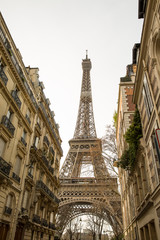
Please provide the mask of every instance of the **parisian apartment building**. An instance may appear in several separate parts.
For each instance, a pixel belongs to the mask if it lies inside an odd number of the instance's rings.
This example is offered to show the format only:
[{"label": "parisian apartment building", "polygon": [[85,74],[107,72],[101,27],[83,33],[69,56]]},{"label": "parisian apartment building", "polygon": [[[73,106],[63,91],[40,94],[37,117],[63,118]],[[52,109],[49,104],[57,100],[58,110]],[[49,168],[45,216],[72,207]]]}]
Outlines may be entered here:
[{"label": "parisian apartment building", "polygon": [[[116,133],[118,153],[118,160],[117,164],[119,172],[119,177],[121,189],[121,195],[124,231],[124,239],[129,240],[133,240],[137,239],[142,240],[160,240],[160,0],[139,0],[139,4],[138,17],[143,19],[143,26],[141,38],[141,42],[134,45],[132,55],[133,60],[131,64],[127,66],[126,77],[120,78],[118,102],[118,108],[117,133]],[[128,154],[128,149],[133,150],[133,143],[137,148],[134,152],[135,158]],[[135,125],[138,121],[140,125]],[[138,131],[135,126],[139,127]],[[137,136],[133,134],[138,133]]]},{"label": "parisian apartment building", "polygon": [[59,203],[57,195],[59,187],[59,172],[60,160],[62,155],[61,140],[59,133],[59,127],[54,118],[54,113],[50,108],[50,102],[44,93],[44,83],[39,81],[39,68],[25,67],[21,54],[16,46],[4,20],[0,13],[0,240],[18,240],[23,239],[27,240],[42,239],[54,239],[56,229],[55,224],[55,218]]}]

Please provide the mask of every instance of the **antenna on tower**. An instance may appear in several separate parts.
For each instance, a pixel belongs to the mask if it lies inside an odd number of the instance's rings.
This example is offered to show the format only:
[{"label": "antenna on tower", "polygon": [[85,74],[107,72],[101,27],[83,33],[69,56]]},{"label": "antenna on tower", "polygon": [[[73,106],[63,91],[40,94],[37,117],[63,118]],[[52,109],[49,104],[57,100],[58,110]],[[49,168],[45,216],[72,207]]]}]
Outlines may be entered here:
[{"label": "antenna on tower", "polygon": [[86,50],[86,59],[88,59],[88,50]]}]

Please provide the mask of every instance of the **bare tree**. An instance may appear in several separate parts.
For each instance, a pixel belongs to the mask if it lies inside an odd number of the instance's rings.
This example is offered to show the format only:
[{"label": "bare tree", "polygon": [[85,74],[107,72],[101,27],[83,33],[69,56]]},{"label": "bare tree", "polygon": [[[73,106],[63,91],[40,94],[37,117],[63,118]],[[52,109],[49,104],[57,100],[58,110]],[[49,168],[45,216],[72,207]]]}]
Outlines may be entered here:
[{"label": "bare tree", "polygon": [[106,132],[104,136],[102,138],[102,153],[106,164],[109,171],[111,175],[116,176],[118,176],[118,172],[116,168],[114,166],[114,162],[118,160],[117,150],[116,139],[116,128],[114,126],[108,125],[106,127]]},{"label": "bare tree", "polygon": [[[96,212],[95,215],[91,215],[91,214],[86,217],[88,218],[87,227],[88,231],[92,234],[93,240],[95,240],[96,235],[98,235],[99,239],[100,240],[101,240],[102,233],[104,222],[104,218],[103,211],[99,209],[99,210],[98,215]],[[94,211],[98,211],[98,209],[96,210]]]},{"label": "bare tree", "polygon": [[72,239],[76,240],[80,239],[80,233],[79,231],[80,227],[79,218],[75,218],[74,220],[70,220],[67,226],[66,231],[66,235],[68,235],[70,240],[74,240]]}]

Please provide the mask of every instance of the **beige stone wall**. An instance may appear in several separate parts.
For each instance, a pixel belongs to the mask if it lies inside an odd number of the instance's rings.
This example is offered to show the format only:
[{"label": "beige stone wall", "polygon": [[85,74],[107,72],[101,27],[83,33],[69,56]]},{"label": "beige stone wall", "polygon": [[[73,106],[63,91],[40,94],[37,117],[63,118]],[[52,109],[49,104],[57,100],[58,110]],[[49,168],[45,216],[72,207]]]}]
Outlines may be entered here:
[{"label": "beige stone wall", "polygon": [[[138,152],[136,160],[136,166],[132,172],[119,169],[122,197],[122,203],[124,226],[124,233],[125,239],[135,239],[135,228],[139,239],[160,239],[160,231],[159,222],[160,216],[159,212],[160,206],[160,165],[159,150],[156,146],[155,141],[156,137],[155,133],[156,129],[160,127],[159,111],[160,95],[160,81],[159,83],[160,75],[160,67],[159,63],[160,43],[160,0],[156,1],[148,0],[147,6],[144,19],[144,23],[141,40],[141,43],[136,74],[133,101],[138,107],[140,113],[142,125],[143,137],[141,140],[141,150]],[[124,102],[120,102],[125,108],[126,104],[124,98]],[[129,125],[129,123],[124,117],[124,122]],[[124,152],[120,148],[119,153]],[[121,141],[117,138],[118,143]],[[120,128],[120,123],[117,127]]]},{"label": "beige stone wall", "polygon": [[44,239],[49,239],[49,234],[53,240],[55,229],[55,216],[58,206],[58,201],[57,196],[59,185],[59,171],[60,159],[62,155],[61,140],[59,133],[58,126],[54,119],[54,114],[51,112],[49,99],[46,99],[43,91],[44,85],[39,81],[38,68],[25,67],[19,52],[16,47],[9,32],[1,14],[0,16],[0,110],[0,142],[1,146],[0,157],[0,234],[3,239],[11,240],[16,239],[20,236],[26,240],[31,238],[33,229],[34,233],[32,239],[36,239],[36,234],[44,233]]}]

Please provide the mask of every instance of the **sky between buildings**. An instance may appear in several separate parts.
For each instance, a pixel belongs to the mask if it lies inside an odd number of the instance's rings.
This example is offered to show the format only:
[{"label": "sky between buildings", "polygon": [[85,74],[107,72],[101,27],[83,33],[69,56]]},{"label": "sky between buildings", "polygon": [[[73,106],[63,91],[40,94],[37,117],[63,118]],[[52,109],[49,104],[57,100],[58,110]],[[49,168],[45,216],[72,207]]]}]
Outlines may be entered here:
[{"label": "sky between buildings", "polygon": [[15,43],[22,55],[25,66],[38,67],[40,79],[45,85],[45,96],[50,99],[51,104],[51,108],[55,113],[55,119],[60,127],[59,131],[63,142],[62,146],[64,153],[62,160],[63,163],[69,149],[68,141],[73,137],[77,118],[80,96],[82,76],[82,70],[81,63],[85,56],[86,48],[88,51],[88,55],[92,62],[91,79],[94,115],[97,133],[97,137],[101,138],[105,133],[105,125],[112,124],[113,114],[117,107],[119,79],[126,75],[126,65],[132,63],[132,50],[134,43],[140,43],[143,19],[138,19],[138,0],[13,0],[1,0],[0,6],[0,10],[9,29]]}]

